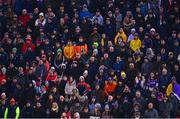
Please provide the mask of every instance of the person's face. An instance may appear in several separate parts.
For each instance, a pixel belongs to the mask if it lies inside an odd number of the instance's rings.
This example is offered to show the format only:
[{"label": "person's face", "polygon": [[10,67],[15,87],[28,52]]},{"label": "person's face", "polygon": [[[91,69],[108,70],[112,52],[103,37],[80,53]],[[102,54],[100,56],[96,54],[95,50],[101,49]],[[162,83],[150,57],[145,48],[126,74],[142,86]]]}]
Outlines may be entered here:
[{"label": "person's face", "polygon": [[100,14],[100,12],[98,10],[96,13],[96,16],[99,16]]},{"label": "person's face", "polygon": [[155,76],[153,72],[151,72],[150,75],[150,77],[154,77]]},{"label": "person's face", "polygon": [[99,88],[99,85],[96,85],[95,89],[96,87],[96,90],[99,90],[100,86]]},{"label": "person's face", "polygon": [[72,82],[73,80],[72,76],[71,78],[70,76],[69,81]]},{"label": "person's face", "polygon": [[106,53],[104,55],[105,60],[106,59],[110,56]]},{"label": "person's face", "polygon": [[164,102],[167,102],[168,99],[165,95],[164,100]]},{"label": "person's face", "polygon": [[77,60],[78,58],[79,60],[81,56],[78,52],[76,55]]},{"label": "person's face", "polygon": [[57,92],[57,88],[54,87],[53,89],[53,93],[56,93]]},{"label": "person's face", "polygon": [[137,98],[141,97],[141,94],[138,90],[136,93],[136,97],[139,97]]},{"label": "person's face", "polygon": [[22,13],[24,15],[28,14],[27,13],[27,10],[23,10]]},{"label": "person's face", "polygon": [[94,62],[95,60],[94,56],[93,58],[92,56],[90,59],[90,62]]},{"label": "person's face", "polygon": [[176,63],[174,66],[175,71],[178,71],[179,69],[179,67]]},{"label": "person's face", "polygon": [[67,119],[67,116],[65,112],[63,114],[62,112],[61,119]]},{"label": "person's face", "polygon": [[148,106],[149,109],[153,109],[153,104],[151,103],[149,103]]},{"label": "person's face", "polygon": [[39,13],[39,9],[37,8],[35,8],[34,11],[35,14],[38,14]]},{"label": "person's face", "polygon": [[118,62],[122,59],[119,57],[117,57],[116,60]]},{"label": "person's face", "polygon": [[16,105],[15,104],[14,100],[13,102],[10,102],[11,107],[12,106]]},{"label": "person's face", "polygon": [[36,107],[39,108],[41,107],[41,104],[40,103],[36,103]]}]

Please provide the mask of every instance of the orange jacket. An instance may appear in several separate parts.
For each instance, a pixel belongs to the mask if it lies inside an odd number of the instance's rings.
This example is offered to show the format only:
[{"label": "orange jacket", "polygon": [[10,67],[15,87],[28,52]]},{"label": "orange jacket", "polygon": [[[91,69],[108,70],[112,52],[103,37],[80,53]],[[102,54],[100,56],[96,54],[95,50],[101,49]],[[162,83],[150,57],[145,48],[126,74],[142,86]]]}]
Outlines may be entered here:
[{"label": "orange jacket", "polygon": [[105,83],[104,90],[105,95],[108,96],[110,92],[111,93],[114,92],[117,86],[117,82],[115,81],[114,81],[111,83],[110,84],[107,80]]},{"label": "orange jacket", "polygon": [[65,58],[69,59],[73,59],[75,54],[75,50],[74,46],[70,45],[72,46],[65,46],[63,51],[64,53]]}]

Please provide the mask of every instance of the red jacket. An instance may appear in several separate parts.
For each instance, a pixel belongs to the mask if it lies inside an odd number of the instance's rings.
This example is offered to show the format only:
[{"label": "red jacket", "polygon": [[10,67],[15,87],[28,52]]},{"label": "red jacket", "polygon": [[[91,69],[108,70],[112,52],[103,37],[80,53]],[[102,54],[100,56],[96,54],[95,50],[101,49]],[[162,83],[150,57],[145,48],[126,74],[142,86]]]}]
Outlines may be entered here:
[{"label": "red jacket", "polygon": [[27,52],[28,47],[32,47],[31,48],[33,52],[35,50],[35,46],[30,39],[27,39],[26,43],[23,44],[22,48],[22,52],[23,54]]},{"label": "red jacket", "polygon": [[0,75],[0,85],[3,79],[5,79],[6,81],[7,77],[8,76],[1,74]]},{"label": "red jacket", "polygon": [[57,74],[55,73],[52,75],[51,76],[49,72],[46,78],[47,81],[55,81],[57,78]]},{"label": "red jacket", "polygon": [[21,15],[20,14],[19,19],[22,23],[22,26],[25,27],[26,27],[28,22],[29,22],[30,18],[29,15]]}]

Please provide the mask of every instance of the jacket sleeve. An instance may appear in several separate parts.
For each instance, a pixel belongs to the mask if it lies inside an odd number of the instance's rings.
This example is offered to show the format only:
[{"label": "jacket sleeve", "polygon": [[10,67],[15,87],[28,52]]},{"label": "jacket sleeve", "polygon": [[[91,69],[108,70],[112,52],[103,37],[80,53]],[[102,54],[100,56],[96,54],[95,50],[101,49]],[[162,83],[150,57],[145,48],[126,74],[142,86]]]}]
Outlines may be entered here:
[{"label": "jacket sleeve", "polygon": [[4,113],[4,119],[7,119],[8,113],[8,109],[7,107]]},{"label": "jacket sleeve", "polygon": [[116,44],[119,36],[119,33],[117,33],[114,39],[114,44]]},{"label": "jacket sleeve", "polygon": [[18,106],[16,109],[16,115],[15,119],[19,119],[20,113],[20,108]]}]

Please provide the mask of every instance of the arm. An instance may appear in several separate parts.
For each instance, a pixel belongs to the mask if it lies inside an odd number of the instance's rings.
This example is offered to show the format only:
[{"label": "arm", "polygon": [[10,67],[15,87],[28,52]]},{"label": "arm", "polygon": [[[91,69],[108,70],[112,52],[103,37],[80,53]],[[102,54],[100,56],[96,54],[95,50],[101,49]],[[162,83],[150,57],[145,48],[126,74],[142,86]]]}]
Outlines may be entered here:
[{"label": "arm", "polygon": [[19,119],[20,114],[20,110],[18,106],[16,109],[16,115],[15,119]]},{"label": "arm", "polygon": [[8,108],[6,108],[4,115],[4,119],[7,119],[8,113]]},{"label": "arm", "polygon": [[119,38],[119,33],[117,33],[114,39],[114,43],[116,44],[117,42],[118,36]]}]

